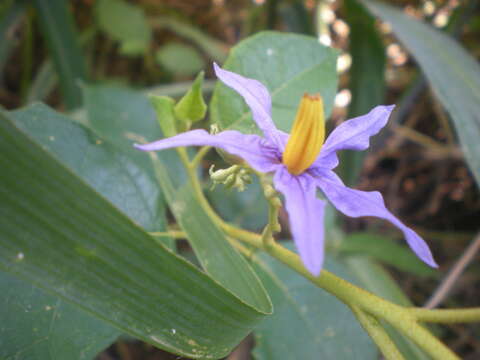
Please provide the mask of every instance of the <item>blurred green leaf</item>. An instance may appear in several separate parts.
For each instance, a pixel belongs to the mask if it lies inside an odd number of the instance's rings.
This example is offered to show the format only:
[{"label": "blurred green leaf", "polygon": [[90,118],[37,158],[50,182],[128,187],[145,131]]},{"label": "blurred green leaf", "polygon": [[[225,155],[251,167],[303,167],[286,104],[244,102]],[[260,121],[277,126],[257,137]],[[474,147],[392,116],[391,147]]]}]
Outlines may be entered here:
[{"label": "blurred green leaf", "polygon": [[79,86],[80,81],[85,80],[86,76],[86,70],[83,56],[78,41],[78,35],[76,31],[73,18],[68,6],[68,2],[64,0],[33,0],[43,32],[45,38],[56,69],[59,76],[60,86],[65,104],[70,109],[80,106],[82,102],[81,92]]},{"label": "blurred green leaf", "polygon": [[315,35],[315,29],[312,22],[312,18],[303,1],[296,0],[294,1],[282,2],[279,7],[279,13],[283,20],[289,32],[293,32],[308,35]]},{"label": "blurred green leaf", "polygon": [[119,331],[113,328],[106,323],[95,318],[56,297],[46,294],[30,284],[17,279],[6,273],[0,271],[0,290],[2,294],[0,301],[0,316],[2,320],[2,327],[0,327],[0,359],[40,359],[61,360],[68,359],[91,360],[102,350],[107,347],[120,335]]},{"label": "blurred green leaf", "polygon": [[[347,0],[343,3],[346,10],[346,19],[350,29],[349,51],[352,58],[352,64],[350,70],[349,85],[352,95],[352,99],[349,107],[348,118],[353,118],[367,113],[374,107],[378,105],[383,104],[385,95],[385,83],[384,79],[385,65],[385,50],[381,39],[376,29],[374,19],[357,0]],[[342,157],[339,168],[342,178],[347,185],[353,185],[356,183],[362,167],[366,152],[354,151],[344,151],[341,155]],[[371,141],[375,141],[374,137]]]},{"label": "blurred green leaf", "polygon": [[[337,51],[320,45],[316,38],[293,34],[285,34],[273,32],[262,32],[243,41],[233,48],[228,59],[224,65],[225,69],[236,72],[247,77],[256,79],[264,84],[269,90],[272,97],[272,117],[278,128],[284,131],[289,131],[295,117],[298,105],[304,93],[320,93],[324,100],[327,117],[332,108],[337,86],[336,61]],[[212,123],[217,123],[223,129],[234,129],[246,133],[251,133],[259,131],[252,119],[251,114],[243,100],[238,94],[218,81],[210,105]]]},{"label": "blurred green leaf", "polygon": [[222,218],[230,222],[235,223],[246,229],[255,230],[260,230],[267,224],[268,218],[268,207],[267,202],[263,194],[263,191],[257,177],[253,177],[253,182],[246,187],[245,191],[241,192],[231,189],[227,189],[222,185],[217,186],[212,190],[207,190],[207,195],[219,214],[221,214]]},{"label": "blurred green leaf", "polygon": [[190,41],[197,46],[214,60],[218,62],[222,62],[225,60],[228,48],[227,45],[212,37],[207,34],[200,28],[188,23],[181,21],[169,16],[157,17],[150,19],[152,26],[162,29],[167,29],[180,36]]},{"label": "blurred green leaf", "polygon": [[[391,276],[385,271],[383,267],[364,257],[349,257],[343,260],[347,266],[356,277],[365,289],[373,293],[397,304],[404,306],[412,306],[411,302]],[[412,342],[401,334],[396,331],[393,327],[383,321],[382,324],[407,360],[426,360],[430,359]]]},{"label": "blurred green leaf", "polygon": [[41,65],[29,87],[26,99],[26,103],[29,104],[38,101],[42,101],[46,99],[49,94],[53,91],[58,82],[58,76],[54,68],[53,64],[50,60],[46,60]]},{"label": "blurred green leaf", "polygon": [[178,42],[171,42],[158,49],[155,55],[158,64],[174,74],[181,76],[192,76],[205,68],[205,61],[194,47]]},{"label": "blurred green leaf", "polygon": [[434,91],[451,116],[468,164],[479,186],[480,184],[480,144],[479,140],[480,134],[480,66],[476,60],[452,38],[428,25],[411,18],[393,7],[373,1],[360,0],[375,15],[391,25],[393,31],[400,40],[413,55],[429,81]]},{"label": "blurred green leaf", "polygon": [[97,22],[100,28],[105,32],[113,39],[120,42],[121,46],[121,52],[126,55],[140,55],[146,52],[150,43],[152,32],[142,8],[140,6],[134,5],[123,0],[97,0],[95,9]]},{"label": "blurred green leaf", "polygon": [[[305,359],[339,360],[344,359],[374,359],[377,355],[376,347],[362,328],[346,305],[337,300],[334,296],[317,287],[278,261],[263,254],[254,258],[255,266],[271,297],[274,305],[274,314],[263,321],[254,332],[256,346],[254,350],[255,358],[259,360],[271,360],[282,359],[286,360]],[[328,258],[324,267],[343,278],[351,279],[352,277],[344,266]]]},{"label": "blurred green leaf", "polygon": [[185,123],[190,122],[195,122],[200,120],[204,118],[207,110],[207,107],[203,98],[202,90],[202,86],[204,77],[204,73],[202,70],[197,76],[192,86],[188,91],[179,101],[175,106],[175,115],[177,119]]},{"label": "blurred green leaf", "polygon": [[[151,237],[54,158],[51,154],[14,126],[6,113],[0,113],[0,166],[6,171],[0,178],[0,195],[2,199],[0,210],[0,269],[25,279],[133,336],[172,352],[193,358],[224,357],[264,316],[190,264],[154,241]],[[43,117],[36,121],[47,121]]]},{"label": "blurred green leaf", "polygon": [[345,236],[344,240],[340,244],[338,250],[343,254],[353,254],[370,256],[377,260],[393,266],[400,270],[420,276],[434,276],[438,272],[429,267],[416,257],[414,253],[409,248],[400,245],[394,242],[390,238],[383,236],[367,233],[353,233]]}]

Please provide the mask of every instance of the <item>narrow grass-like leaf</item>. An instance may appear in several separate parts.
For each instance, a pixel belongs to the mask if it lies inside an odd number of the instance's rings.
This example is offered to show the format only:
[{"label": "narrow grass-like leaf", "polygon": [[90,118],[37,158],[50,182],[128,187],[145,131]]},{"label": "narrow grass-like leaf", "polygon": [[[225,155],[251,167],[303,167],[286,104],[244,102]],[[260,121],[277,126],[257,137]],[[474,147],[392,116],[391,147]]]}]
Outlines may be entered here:
[{"label": "narrow grass-like leaf", "polygon": [[113,206],[14,126],[6,114],[2,112],[0,122],[0,165],[4,171],[0,179],[0,269],[26,279],[37,286],[72,303],[123,331],[169,351],[196,358],[218,358],[226,355],[252,328],[263,316],[187,262],[160,245],[155,244],[153,239]]},{"label": "narrow grass-like leaf", "polygon": [[451,116],[467,162],[479,186],[480,184],[480,144],[479,140],[480,134],[480,65],[473,57],[452,38],[428,25],[417,20],[411,18],[402,12],[390,6],[374,1],[361,0],[364,5],[375,15],[391,25],[393,32],[413,55],[429,81],[434,91]]},{"label": "narrow grass-like leaf", "polygon": [[[349,88],[352,94],[352,99],[349,107],[348,118],[356,117],[367,113],[374,107],[383,103],[385,94],[385,83],[384,79],[385,65],[385,50],[375,26],[374,18],[359,4],[357,0],[347,0],[343,3],[346,10],[346,19],[350,27],[350,32],[349,51],[352,58],[352,63],[349,74]],[[366,152],[352,151],[344,151],[342,155],[339,170],[346,185],[354,185],[358,179]]]},{"label": "narrow grass-like leaf", "polygon": [[33,3],[37,11],[44,36],[48,44],[49,50],[58,74],[64,101],[68,108],[74,108],[80,106],[82,102],[81,94],[79,86],[79,81],[86,79],[86,73],[84,59],[79,46],[77,33],[75,27],[72,15],[68,8],[68,2],[64,0],[34,0]]},{"label": "narrow grass-like leaf", "polygon": [[10,0],[1,5],[0,6],[0,83],[4,73],[4,67],[10,55],[15,43],[15,37],[11,30],[21,19],[23,15],[25,6],[25,1],[18,0],[14,1]]},{"label": "narrow grass-like leaf", "polygon": [[346,255],[351,254],[357,255],[361,254],[373,257],[375,259],[395,267],[400,270],[414,274],[418,276],[433,276],[439,273],[437,271],[429,267],[416,257],[414,253],[410,249],[405,246],[399,245],[387,237],[368,233],[353,233],[345,236],[345,238],[340,244],[338,249],[341,253]]},{"label": "narrow grass-like leaf", "polygon": [[214,60],[218,62],[222,62],[226,59],[227,46],[221,42],[205,33],[201,29],[196,27],[193,25],[175,19],[171,17],[156,17],[151,19],[151,23],[154,27],[167,29],[184,38],[190,41],[199,47]]}]

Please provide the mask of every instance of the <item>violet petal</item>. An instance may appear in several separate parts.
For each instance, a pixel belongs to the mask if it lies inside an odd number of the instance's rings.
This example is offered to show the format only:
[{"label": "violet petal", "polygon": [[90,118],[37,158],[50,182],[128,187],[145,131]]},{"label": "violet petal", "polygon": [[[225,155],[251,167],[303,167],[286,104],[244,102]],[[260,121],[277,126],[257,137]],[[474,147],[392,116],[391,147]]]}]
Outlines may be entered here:
[{"label": "violet petal", "polygon": [[323,264],[324,256],[324,229],[323,224],[324,210],[326,202],[316,197],[316,185],[314,179],[307,174],[300,176],[295,176],[290,174],[287,169],[283,167],[278,170],[274,177],[274,184],[276,189],[284,195],[285,199],[285,206],[289,216],[290,227],[292,235],[301,258],[306,268],[315,276],[319,275]]},{"label": "violet petal", "polygon": [[357,190],[346,187],[338,176],[331,171],[325,171],[321,173],[317,172],[317,183],[328,199],[337,209],[346,215],[352,217],[372,216],[388,220],[404,233],[407,243],[416,255],[424,262],[432,267],[438,267],[426,242],[417,234],[411,229],[405,225],[386,209],[382,195],[376,191],[369,192]]},{"label": "violet petal", "polygon": [[319,167],[331,170],[337,166],[339,161],[335,151],[350,149],[348,150],[366,150],[369,146],[369,141],[370,137],[375,135],[385,126],[394,107],[394,105],[388,106],[378,106],[371,110],[368,114],[351,119],[344,122],[335,128],[328,137],[325,142],[318,157],[312,165],[312,167]]},{"label": "violet petal", "polygon": [[251,167],[260,172],[268,172],[273,171],[280,166],[279,161],[281,154],[279,154],[277,148],[262,137],[255,135],[246,135],[236,131],[226,131],[213,135],[202,129],[199,129],[190,131],[171,137],[163,139],[147,144],[134,144],[137,149],[145,151],[155,151],[184,146],[211,146],[223,149],[229,153],[240,157],[246,161]]},{"label": "violet petal", "polygon": [[251,110],[254,121],[264,134],[265,137],[275,144],[282,152],[285,145],[277,133],[278,131],[271,117],[271,97],[266,87],[260,82],[256,80],[244,77],[238,74],[222,69],[214,62],[214,69],[217,76],[221,81],[241,95]]}]

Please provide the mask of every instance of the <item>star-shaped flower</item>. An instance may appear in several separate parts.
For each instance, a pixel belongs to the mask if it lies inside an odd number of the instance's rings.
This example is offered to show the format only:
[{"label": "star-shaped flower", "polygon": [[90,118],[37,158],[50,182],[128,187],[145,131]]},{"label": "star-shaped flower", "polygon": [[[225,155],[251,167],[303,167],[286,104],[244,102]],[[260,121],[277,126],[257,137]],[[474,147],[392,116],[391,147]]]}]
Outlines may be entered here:
[{"label": "star-shaped flower", "polygon": [[222,69],[214,64],[216,74],[220,80],[240,94],[250,108],[254,119],[264,136],[246,135],[236,131],[224,131],[213,135],[202,129],[193,130],[145,145],[135,145],[139,150],[154,151],[183,146],[214,146],[222,149],[245,160],[251,167],[260,172],[273,174],[273,182],[276,190],[283,194],[293,237],[303,263],[313,275],[318,275],[322,267],[324,256],[324,232],[323,219],[326,202],[317,197],[317,188],[341,212],[350,217],[375,216],[389,221],[402,231],[409,246],[419,258],[432,267],[437,267],[429,248],[422,238],[399,220],[386,209],[382,196],[379,192],[365,192],[346,187],[341,180],[333,171],[339,162],[336,152],[340,150],[364,150],[368,148],[370,136],[377,134],[386,124],[394,106],[377,106],[365,115],[346,121],[334,129],[324,143],[324,115],[321,97],[305,95],[302,100],[290,135],[276,129],[271,117],[271,98],[265,86],[259,82]]}]

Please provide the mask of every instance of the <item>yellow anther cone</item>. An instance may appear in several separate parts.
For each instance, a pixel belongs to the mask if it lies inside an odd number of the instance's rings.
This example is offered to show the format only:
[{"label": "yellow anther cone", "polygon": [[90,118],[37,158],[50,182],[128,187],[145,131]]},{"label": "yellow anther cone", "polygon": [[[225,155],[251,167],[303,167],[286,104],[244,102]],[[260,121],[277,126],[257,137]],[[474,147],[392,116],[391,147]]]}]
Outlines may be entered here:
[{"label": "yellow anther cone", "polygon": [[305,94],[301,100],[292,130],[282,158],[283,163],[287,168],[289,172],[295,175],[299,175],[309,167],[315,160],[320,152],[325,136],[325,126],[323,102],[319,94],[313,96]]}]

